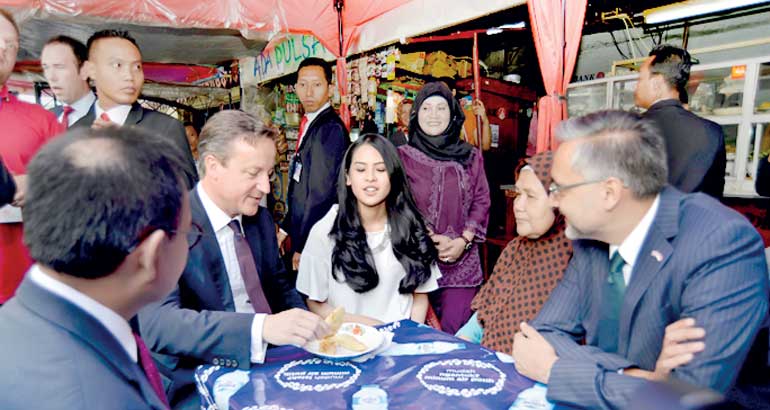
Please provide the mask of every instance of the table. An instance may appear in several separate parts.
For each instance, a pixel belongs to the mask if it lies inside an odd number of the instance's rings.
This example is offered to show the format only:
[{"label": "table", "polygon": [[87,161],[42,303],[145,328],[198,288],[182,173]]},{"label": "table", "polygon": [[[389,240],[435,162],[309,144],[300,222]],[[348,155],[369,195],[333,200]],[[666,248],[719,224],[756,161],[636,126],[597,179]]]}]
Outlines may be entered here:
[{"label": "table", "polygon": [[375,384],[387,392],[389,409],[508,409],[520,392],[533,386],[534,382],[517,373],[513,364],[502,362],[495,352],[409,320],[404,320],[384,326],[383,330],[393,331],[394,347],[363,363],[324,360],[293,346],[278,347],[268,350],[265,363],[255,365],[248,371],[205,365],[197,368],[195,376],[204,409],[217,410],[350,409],[353,395],[364,385]]}]

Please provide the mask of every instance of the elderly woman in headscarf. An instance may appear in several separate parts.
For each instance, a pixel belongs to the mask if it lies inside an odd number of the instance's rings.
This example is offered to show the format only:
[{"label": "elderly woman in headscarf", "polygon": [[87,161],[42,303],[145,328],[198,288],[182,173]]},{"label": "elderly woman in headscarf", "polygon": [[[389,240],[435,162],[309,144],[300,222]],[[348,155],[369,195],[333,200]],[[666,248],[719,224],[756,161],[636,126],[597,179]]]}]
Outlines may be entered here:
[{"label": "elderly woman in headscarf", "polygon": [[461,107],[444,82],[427,83],[419,92],[410,114],[409,143],[398,148],[415,200],[439,253],[439,268],[443,277],[439,280],[439,289],[429,295],[443,330],[450,333],[456,332],[471,316],[470,304],[483,280],[478,244],[485,240],[490,206],[489,188],[484,169],[482,156],[479,150],[459,138],[465,118]]},{"label": "elderly woman in headscarf", "polygon": [[562,278],[572,253],[571,243],[566,237],[564,219],[550,205],[548,190],[552,181],[550,172],[553,156],[553,152],[543,152],[523,161],[518,167],[515,189],[514,211],[518,236],[506,246],[496,264],[492,276],[473,300],[472,307],[475,313],[464,327],[458,332],[457,336],[481,344],[490,349],[510,353],[513,345],[514,336],[521,322],[529,322],[535,317],[555,287]]}]

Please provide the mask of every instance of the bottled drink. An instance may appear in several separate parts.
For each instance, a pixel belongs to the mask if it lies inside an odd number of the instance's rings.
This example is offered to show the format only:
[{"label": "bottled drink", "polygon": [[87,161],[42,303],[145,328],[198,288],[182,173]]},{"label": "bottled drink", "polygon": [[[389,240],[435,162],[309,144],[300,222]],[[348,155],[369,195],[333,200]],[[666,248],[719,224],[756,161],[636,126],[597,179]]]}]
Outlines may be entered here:
[{"label": "bottled drink", "polygon": [[413,343],[392,343],[391,347],[380,354],[387,356],[401,356],[414,355],[437,354],[443,354],[454,350],[465,349],[465,343],[456,343],[440,341],[433,341],[435,342]]},{"label": "bottled drink", "polygon": [[352,410],[388,410],[388,400],[387,393],[376,384],[368,384],[370,385],[365,385],[353,395],[352,402]]}]

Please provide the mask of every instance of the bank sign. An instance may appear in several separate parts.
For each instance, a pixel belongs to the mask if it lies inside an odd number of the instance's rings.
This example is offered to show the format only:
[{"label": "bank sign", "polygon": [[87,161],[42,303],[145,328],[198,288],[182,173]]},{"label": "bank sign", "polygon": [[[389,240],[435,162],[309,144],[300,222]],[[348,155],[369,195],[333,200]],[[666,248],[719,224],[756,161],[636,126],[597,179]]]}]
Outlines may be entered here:
[{"label": "bank sign", "polygon": [[240,59],[241,81],[242,86],[254,85],[295,72],[303,59],[310,57],[317,57],[332,62],[336,57],[330,52],[312,35],[290,35],[270,49],[263,50],[257,57],[248,57]]}]

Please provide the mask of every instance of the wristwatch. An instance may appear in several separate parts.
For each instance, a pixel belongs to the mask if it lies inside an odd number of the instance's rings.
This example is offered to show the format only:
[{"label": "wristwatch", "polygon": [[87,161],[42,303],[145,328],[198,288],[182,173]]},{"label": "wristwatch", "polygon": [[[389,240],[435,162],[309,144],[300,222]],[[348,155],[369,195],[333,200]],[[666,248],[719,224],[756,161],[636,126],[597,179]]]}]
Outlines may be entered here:
[{"label": "wristwatch", "polygon": [[465,246],[464,249],[465,251],[469,251],[472,247],[473,243],[463,236],[461,234],[460,238],[465,242]]}]

